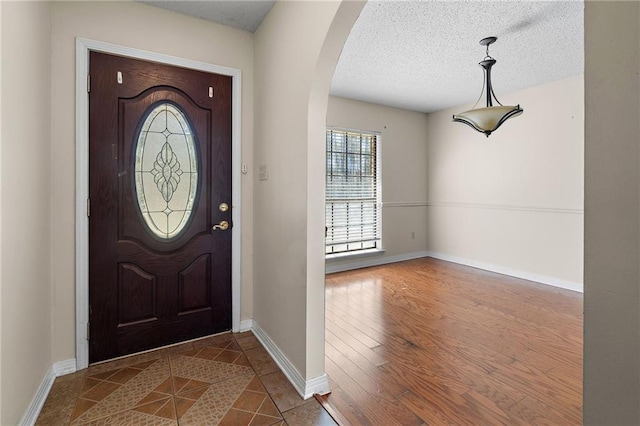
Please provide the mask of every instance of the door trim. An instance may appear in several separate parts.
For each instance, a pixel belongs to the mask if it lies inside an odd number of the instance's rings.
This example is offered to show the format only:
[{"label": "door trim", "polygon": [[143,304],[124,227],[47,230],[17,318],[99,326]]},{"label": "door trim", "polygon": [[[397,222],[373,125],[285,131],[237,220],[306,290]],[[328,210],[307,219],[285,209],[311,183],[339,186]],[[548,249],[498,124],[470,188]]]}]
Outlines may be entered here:
[{"label": "door trim", "polygon": [[88,154],[89,138],[89,108],[87,86],[87,77],[89,70],[89,52],[93,51],[118,55],[224,75],[232,77],[232,223],[232,332],[240,332],[241,264],[241,96],[241,70],[233,68],[206,63],[78,37],[76,41],[76,210],[76,248],[75,252],[76,274],[75,280],[76,298],[76,370],[88,367],[89,349],[87,337],[87,326],[89,318],[89,223],[87,215],[87,205],[89,182],[89,158]]}]

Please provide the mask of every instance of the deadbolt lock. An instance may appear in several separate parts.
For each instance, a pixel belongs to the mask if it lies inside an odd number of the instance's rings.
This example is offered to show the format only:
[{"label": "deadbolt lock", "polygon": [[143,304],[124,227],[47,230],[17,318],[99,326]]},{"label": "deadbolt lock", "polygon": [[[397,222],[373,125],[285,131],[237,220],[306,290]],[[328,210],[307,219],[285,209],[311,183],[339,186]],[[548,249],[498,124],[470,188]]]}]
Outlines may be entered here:
[{"label": "deadbolt lock", "polygon": [[229,222],[224,220],[217,224],[212,227],[212,228],[213,231],[218,230],[226,231],[229,227]]},{"label": "deadbolt lock", "polygon": [[229,210],[229,206],[228,204],[223,202],[219,205],[219,209],[221,212],[225,212]]}]

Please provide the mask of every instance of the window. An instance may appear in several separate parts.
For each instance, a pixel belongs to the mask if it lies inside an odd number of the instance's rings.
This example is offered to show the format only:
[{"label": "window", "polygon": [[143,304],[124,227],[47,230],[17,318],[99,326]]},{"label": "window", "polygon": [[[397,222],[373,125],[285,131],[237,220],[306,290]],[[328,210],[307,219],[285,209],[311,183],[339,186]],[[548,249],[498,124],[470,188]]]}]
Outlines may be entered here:
[{"label": "window", "polygon": [[327,151],[326,180],[326,255],[381,248],[380,215],[380,189],[378,175],[378,156],[379,134],[329,129],[326,134]]},{"label": "window", "polygon": [[191,215],[197,192],[198,177],[197,162],[198,162],[193,133],[186,117],[182,110],[174,104],[166,102],[158,105],[147,115],[138,133],[134,164],[135,188],[139,209],[148,228],[155,236],[166,241],[178,236],[185,228]]}]

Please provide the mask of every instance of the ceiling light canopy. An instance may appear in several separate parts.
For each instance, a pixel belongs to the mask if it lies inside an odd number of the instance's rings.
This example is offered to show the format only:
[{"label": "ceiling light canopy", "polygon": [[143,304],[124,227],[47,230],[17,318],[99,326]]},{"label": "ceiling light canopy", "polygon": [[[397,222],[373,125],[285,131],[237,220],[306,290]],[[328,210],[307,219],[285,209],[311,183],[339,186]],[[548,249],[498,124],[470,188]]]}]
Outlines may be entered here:
[{"label": "ceiling light canopy", "polygon": [[[493,91],[491,80],[491,68],[497,61],[489,55],[489,46],[497,40],[497,37],[488,37],[480,40],[480,45],[486,46],[486,57],[478,64],[483,68],[485,77],[483,84],[483,88],[477,102],[470,110],[457,114],[453,114],[453,121],[463,123],[488,136],[502,125],[506,121],[510,118],[519,116],[524,112],[520,105],[512,106],[503,106],[498,100]],[[486,107],[476,108],[477,104],[483,96],[485,93],[486,103]],[[494,102],[499,105],[494,107]]]}]

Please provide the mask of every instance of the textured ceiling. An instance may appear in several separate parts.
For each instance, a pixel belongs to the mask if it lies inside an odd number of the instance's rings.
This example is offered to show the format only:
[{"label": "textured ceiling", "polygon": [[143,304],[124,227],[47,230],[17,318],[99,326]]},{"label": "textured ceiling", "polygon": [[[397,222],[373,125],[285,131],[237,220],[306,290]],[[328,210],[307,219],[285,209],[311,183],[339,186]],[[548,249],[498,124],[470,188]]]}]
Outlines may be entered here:
[{"label": "textured ceiling", "polygon": [[[496,1],[480,0],[454,1],[416,0],[412,1],[370,0],[365,6],[344,47],[334,75],[331,91],[334,95],[424,112],[429,112],[476,101],[482,88],[483,73],[477,63],[485,57],[485,49],[477,43],[484,37],[497,35],[498,41],[490,47],[490,54],[498,61],[492,70],[494,90],[499,99],[501,94],[583,73],[583,4],[581,0],[567,1]],[[143,1],[144,3],[252,32],[256,30],[275,2],[266,0],[182,1]]]},{"label": "textured ceiling", "polygon": [[365,6],[344,47],[334,75],[331,91],[334,95],[419,111],[428,112],[476,101],[482,88],[483,72],[477,63],[485,57],[485,48],[477,43],[486,36],[498,36],[498,41],[490,47],[490,55],[498,61],[491,72],[494,91],[500,100],[500,94],[583,73],[583,3],[579,1],[564,2],[530,1],[369,1]]},{"label": "textured ceiling", "polygon": [[231,0],[215,1],[171,0],[150,1],[140,0],[143,3],[191,16],[254,33],[271,9],[276,0],[247,0],[235,1]]}]

